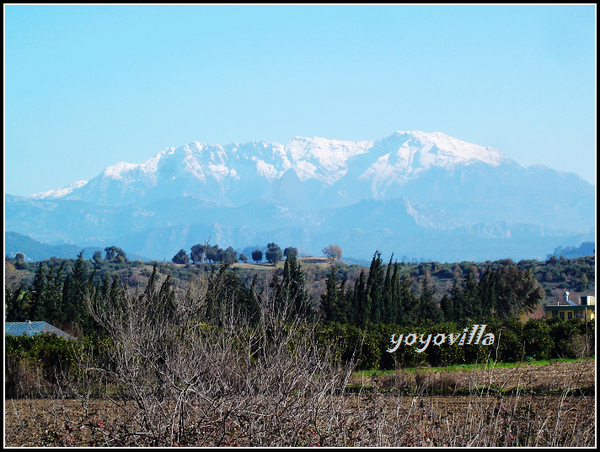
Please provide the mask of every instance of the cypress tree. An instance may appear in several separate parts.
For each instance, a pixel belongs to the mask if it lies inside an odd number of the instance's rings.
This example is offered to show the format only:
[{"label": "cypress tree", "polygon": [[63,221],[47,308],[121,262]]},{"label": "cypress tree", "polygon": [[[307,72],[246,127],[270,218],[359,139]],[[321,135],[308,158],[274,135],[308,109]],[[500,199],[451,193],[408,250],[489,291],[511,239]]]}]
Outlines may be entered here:
[{"label": "cypress tree", "polygon": [[453,286],[451,292],[451,310],[453,313],[454,321],[459,321],[465,318],[467,311],[464,300],[465,300],[464,289],[458,277],[456,277],[453,283]]},{"label": "cypress tree", "polygon": [[367,304],[369,307],[369,320],[375,323],[380,323],[383,316],[383,305],[382,301],[385,278],[380,252],[376,252],[372,260],[367,281]]},{"label": "cypress tree", "polygon": [[481,301],[479,291],[479,285],[473,272],[469,270],[466,278],[463,283],[463,292],[464,296],[463,300],[464,306],[464,311],[463,316],[470,319],[478,319],[481,315]]},{"label": "cypress tree", "polygon": [[400,324],[403,313],[403,303],[401,290],[400,271],[400,267],[398,262],[396,262],[393,267],[393,272],[391,278],[390,288],[391,296],[389,297],[388,316],[388,322],[394,324]]},{"label": "cypress tree", "polygon": [[39,262],[37,270],[35,274],[31,294],[31,302],[28,311],[26,314],[26,320],[42,320],[45,316],[45,308],[43,299],[46,288],[46,275],[44,271],[44,267],[42,262]]},{"label": "cypress tree", "polygon": [[348,323],[348,316],[349,304],[346,298],[346,288],[347,278],[344,278],[340,284],[338,291],[338,295],[337,299],[338,303],[339,321],[341,323]]},{"label": "cypress tree", "polygon": [[382,301],[381,305],[382,313],[382,317],[386,323],[390,323],[390,317],[393,301],[393,289],[392,285],[393,263],[392,265],[393,253],[386,268],[383,286],[383,292],[381,297]]},{"label": "cypress tree", "polygon": [[63,290],[63,300],[62,321],[81,326],[85,317],[85,306],[84,308],[85,299],[88,295],[90,291],[90,281],[86,267],[83,258],[83,250],[78,255],[77,259],[70,274],[65,278]]},{"label": "cypress tree", "polygon": [[164,318],[171,320],[174,318],[176,310],[176,306],[174,289],[172,286],[172,278],[170,274],[168,274],[159,291],[157,300],[158,306],[158,315]]},{"label": "cypress tree", "polygon": [[62,261],[61,265],[55,271],[52,267],[46,276],[45,290],[43,295],[44,317],[43,319],[50,323],[62,325],[60,324],[63,319],[61,314],[63,310],[62,302],[63,292],[63,280],[62,280],[65,261]]},{"label": "cypress tree", "polygon": [[412,281],[410,276],[406,271],[400,279],[399,296],[401,310],[399,313],[399,323],[402,325],[410,325],[416,322],[417,318],[417,305],[418,301],[416,295],[411,290]]},{"label": "cypress tree", "polygon": [[352,296],[352,325],[363,328],[369,319],[370,311],[367,301],[367,296],[366,279],[364,270],[361,270],[359,277],[355,284]]},{"label": "cypress tree", "polygon": [[321,314],[322,318],[325,322],[336,321],[340,321],[338,305],[339,301],[337,283],[335,270],[332,266],[326,282],[326,289],[321,296]]},{"label": "cypress tree", "polygon": [[284,272],[282,282],[283,287],[287,292],[287,297],[291,303],[291,315],[296,316],[298,315],[308,317],[313,316],[313,309],[311,305],[311,301],[306,286],[305,279],[305,275],[299,263],[295,254],[291,253],[284,262]]},{"label": "cypress tree", "polygon": [[495,274],[492,268],[488,267],[486,270],[479,283],[479,292],[481,300],[481,312],[483,316],[487,317],[491,315],[495,308],[496,303],[495,286]]},{"label": "cypress tree", "polygon": [[440,302],[440,307],[443,313],[444,319],[447,322],[455,322],[454,311],[452,304],[452,300],[448,294],[444,294]]},{"label": "cypress tree", "polygon": [[435,290],[430,285],[430,280],[427,273],[423,279],[421,296],[419,299],[419,310],[418,308],[419,315],[418,319],[421,323],[426,320],[430,320],[437,324],[442,321],[442,312],[438,308],[434,298]]}]

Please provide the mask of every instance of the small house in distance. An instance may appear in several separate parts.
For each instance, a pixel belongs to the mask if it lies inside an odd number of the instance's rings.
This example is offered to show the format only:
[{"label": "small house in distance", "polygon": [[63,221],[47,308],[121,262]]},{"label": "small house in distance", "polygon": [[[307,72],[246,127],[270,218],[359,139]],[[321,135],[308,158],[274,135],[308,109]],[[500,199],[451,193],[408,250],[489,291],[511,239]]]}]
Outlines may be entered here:
[{"label": "small house in distance", "polygon": [[76,339],[75,337],[55,327],[44,321],[28,321],[24,322],[5,322],[5,335],[19,336],[24,335],[32,336],[44,333],[51,334],[55,334],[60,337],[67,339]]},{"label": "small house in distance", "polygon": [[563,300],[559,300],[556,304],[546,304],[544,308],[547,318],[554,318],[569,319],[576,318],[585,319],[592,322],[595,318],[595,297],[589,295],[581,296],[578,304],[573,301],[569,300],[569,292],[564,292],[563,296]]}]

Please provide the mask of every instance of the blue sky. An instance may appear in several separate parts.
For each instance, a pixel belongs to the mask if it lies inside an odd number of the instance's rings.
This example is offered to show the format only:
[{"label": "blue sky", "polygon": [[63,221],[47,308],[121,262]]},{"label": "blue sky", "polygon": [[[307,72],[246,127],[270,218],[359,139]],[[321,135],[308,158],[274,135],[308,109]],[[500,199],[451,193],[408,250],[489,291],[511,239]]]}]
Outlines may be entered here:
[{"label": "blue sky", "polygon": [[91,179],[116,162],[140,163],[168,146],[178,147],[192,141],[226,143],[262,140],[286,143],[295,136],[318,137],[342,140],[371,140],[386,137],[398,130],[439,131],[468,142],[496,148],[525,166],[537,163],[575,173],[595,184],[596,152],[596,5],[275,5],[4,5],[4,59],[5,193],[27,195]]}]

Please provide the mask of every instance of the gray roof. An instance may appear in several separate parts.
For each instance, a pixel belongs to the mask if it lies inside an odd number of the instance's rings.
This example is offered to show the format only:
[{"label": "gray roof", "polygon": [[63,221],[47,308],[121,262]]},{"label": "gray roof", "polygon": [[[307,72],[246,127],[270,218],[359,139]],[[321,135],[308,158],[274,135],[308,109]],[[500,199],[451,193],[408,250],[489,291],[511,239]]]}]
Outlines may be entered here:
[{"label": "gray roof", "polygon": [[44,333],[53,333],[61,337],[68,339],[74,339],[76,338],[44,321],[28,321],[26,322],[5,322],[5,334],[15,336],[25,335],[32,336]]}]

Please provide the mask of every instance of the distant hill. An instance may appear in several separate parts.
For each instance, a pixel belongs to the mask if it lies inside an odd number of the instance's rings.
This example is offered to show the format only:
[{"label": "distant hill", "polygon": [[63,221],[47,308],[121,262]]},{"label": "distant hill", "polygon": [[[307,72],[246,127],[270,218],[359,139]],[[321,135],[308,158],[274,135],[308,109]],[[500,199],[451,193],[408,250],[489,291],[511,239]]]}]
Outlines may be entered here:
[{"label": "distant hill", "polygon": [[571,246],[563,247],[557,247],[552,254],[547,257],[555,256],[557,258],[561,256],[564,258],[569,259],[586,256],[595,255],[595,242],[584,242],[578,247]]},{"label": "distant hill", "polygon": [[78,253],[83,249],[79,246],[72,244],[52,245],[39,242],[25,235],[14,232],[5,232],[5,256],[13,257],[18,253],[24,254],[27,261],[40,261],[51,257],[66,258],[76,258]]},{"label": "distant hill", "polygon": [[[35,240],[28,236],[10,231],[5,233],[5,256],[14,258],[17,253],[24,253],[26,261],[40,261],[54,257],[66,259],[75,259],[79,253],[83,250],[85,259],[91,259],[95,251],[100,251],[104,254],[104,248],[98,247],[88,247],[84,248],[75,244],[61,244],[57,245],[45,244]],[[150,261],[150,259],[134,254],[127,254],[128,258],[132,260]]]}]

